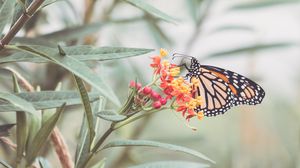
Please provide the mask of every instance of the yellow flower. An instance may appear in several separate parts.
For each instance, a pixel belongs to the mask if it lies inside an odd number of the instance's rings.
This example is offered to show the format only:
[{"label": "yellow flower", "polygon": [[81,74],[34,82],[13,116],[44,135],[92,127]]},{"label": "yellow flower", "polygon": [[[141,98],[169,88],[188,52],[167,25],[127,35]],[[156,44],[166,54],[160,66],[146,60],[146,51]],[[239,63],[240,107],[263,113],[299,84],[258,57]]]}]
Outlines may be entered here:
[{"label": "yellow flower", "polygon": [[168,52],[164,49],[161,48],[160,51],[160,56],[163,57],[164,57],[168,55]]},{"label": "yellow flower", "polygon": [[204,118],[204,113],[201,111],[197,113],[197,117],[200,121],[201,120]]},{"label": "yellow flower", "polygon": [[173,67],[175,68],[171,68],[170,71],[170,75],[174,77],[175,76],[177,76],[180,72],[180,67]]},{"label": "yellow flower", "polygon": [[171,84],[174,89],[175,90],[180,92],[181,93],[187,94],[190,93],[191,89],[188,84],[186,84],[184,79],[182,78],[184,77],[180,77],[176,79],[174,79],[171,83]]},{"label": "yellow flower", "polygon": [[197,106],[201,106],[203,102],[202,99],[202,97],[201,96],[197,96],[195,100],[197,104]]},{"label": "yellow flower", "polygon": [[169,68],[168,67],[170,66],[170,62],[167,60],[163,60],[162,63],[163,67]]}]

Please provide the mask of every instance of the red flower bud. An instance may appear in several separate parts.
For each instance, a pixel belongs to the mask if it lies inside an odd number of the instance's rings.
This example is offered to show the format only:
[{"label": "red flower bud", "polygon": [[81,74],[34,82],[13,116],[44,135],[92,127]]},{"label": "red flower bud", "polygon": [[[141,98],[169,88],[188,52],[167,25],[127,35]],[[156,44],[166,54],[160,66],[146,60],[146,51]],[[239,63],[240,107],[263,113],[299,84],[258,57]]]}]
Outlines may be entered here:
[{"label": "red flower bud", "polygon": [[152,104],[153,108],[157,109],[161,108],[161,102],[160,101],[156,101]]},{"label": "red flower bud", "polygon": [[129,84],[130,89],[131,88],[135,88],[136,84],[135,82],[131,80]]},{"label": "red flower bud", "polygon": [[167,103],[167,99],[165,98],[160,98],[159,100],[162,105],[165,105]]},{"label": "red flower bud", "polygon": [[151,87],[146,86],[146,87],[143,88],[143,94],[147,95],[151,93],[152,91]]},{"label": "red flower bud", "polygon": [[139,90],[142,86],[142,84],[141,83],[137,83],[136,86],[137,90]]},{"label": "red flower bud", "polygon": [[151,98],[155,100],[159,100],[161,97],[162,96],[157,93],[158,92],[152,91],[151,94]]}]

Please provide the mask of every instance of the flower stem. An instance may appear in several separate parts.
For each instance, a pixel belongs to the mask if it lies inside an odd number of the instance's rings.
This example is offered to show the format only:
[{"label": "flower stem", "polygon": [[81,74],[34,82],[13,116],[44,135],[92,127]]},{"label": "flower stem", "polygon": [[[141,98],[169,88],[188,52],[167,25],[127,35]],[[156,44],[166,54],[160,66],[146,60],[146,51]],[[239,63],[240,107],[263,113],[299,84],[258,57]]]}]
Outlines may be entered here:
[{"label": "flower stem", "polygon": [[86,166],[88,163],[96,153],[97,153],[98,149],[108,137],[114,130],[113,128],[115,124],[113,122],[110,127],[102,136],[91,150],[91,152],[88,157],[85,161],[82,166],[82,168],[86,167]]},{"label": "flower stem", "polygon": [[26,10],[19,18],[11,28],[7,34],[0,40],[0,49],[1,51],[4,47],[6,45],[12,40],[19,31],[32,16],[42,4],[45,1],[43,0],[34,0]]},{"label": "flower stem", "polygon": [[148,115],[161,111],[166,109],[170,109],[170,107],[165,107],[158,109],[154,109],[149,111],[146,113],[140,115],[133,118],[129,118],[129,119],[117,124],[113,127],[113,130],[116,130],[132,122]]}]

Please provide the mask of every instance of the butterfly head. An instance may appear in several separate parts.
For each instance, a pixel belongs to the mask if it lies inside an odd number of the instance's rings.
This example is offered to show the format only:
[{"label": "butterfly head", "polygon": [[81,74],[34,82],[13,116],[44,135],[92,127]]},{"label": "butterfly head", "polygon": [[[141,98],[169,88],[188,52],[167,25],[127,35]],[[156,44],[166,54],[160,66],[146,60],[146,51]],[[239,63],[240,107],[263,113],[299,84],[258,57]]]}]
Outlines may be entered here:
[{"label": "butterfly head", "polygon": [[190,69],[196,69],[200,68],[200,64],[198,60],[194,57],[192,57],[190,67]]},{"label": "butterfly head", "polygon": [[192,56],[176,53],[174,53],[172,59],[174,60],[176,58],[180,58],[182,59],[178,59],[177,62],[179,61],[179,63],[174,63],[178,66],[183,66],[189,71],[191,71],[192,70],[200,67],[200,64],[196,58]]}]

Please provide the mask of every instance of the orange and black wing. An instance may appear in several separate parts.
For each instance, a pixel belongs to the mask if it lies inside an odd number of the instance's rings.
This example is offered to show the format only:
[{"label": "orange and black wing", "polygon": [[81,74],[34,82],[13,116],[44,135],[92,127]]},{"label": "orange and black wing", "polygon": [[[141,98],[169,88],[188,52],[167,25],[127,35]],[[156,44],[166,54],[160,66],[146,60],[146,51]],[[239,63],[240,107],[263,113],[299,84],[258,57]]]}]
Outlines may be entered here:
[{"label": "orange and black wing", "polygon": [[199,70],[200,74],[196,76],[192,76],[191,80],[199,79],[199,86],[197,86],[195,96],[202,96],[204,101],[203,105],[196,108],[195,111],[197,112],[203,110],[205,116],[215,116],[224,113],[232,107],[237,105],[244,104],[253,105],[261,103],[265,95],[264,90],[257,84],[251,80],[245,77],[234,72],[217,67],[206,65],[201,65]]}]

